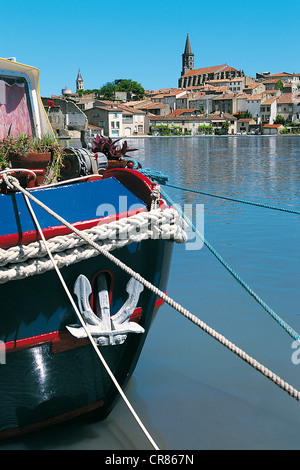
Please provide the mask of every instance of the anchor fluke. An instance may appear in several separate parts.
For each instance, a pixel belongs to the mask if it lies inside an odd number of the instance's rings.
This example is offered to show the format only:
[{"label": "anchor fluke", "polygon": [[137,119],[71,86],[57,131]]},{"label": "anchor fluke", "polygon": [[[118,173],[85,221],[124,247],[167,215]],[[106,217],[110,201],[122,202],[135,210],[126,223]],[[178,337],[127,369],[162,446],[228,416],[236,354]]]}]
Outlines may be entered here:
[{"label": "anchor fluke", "polygon": [[[120,344],[124,343],[129,333],[143,333],[145,330],[138,323],[130,321],[130,318],[137,305],[140,295],[143,290],[143,285],[131,277],[127,284],[126,289],[128,297],[124,304],[116,314],[110,316],[109,298],[105,274],[98,275],[97,285],[99,305],[99,316],[96,315],[90,307],[89,300],[92,290],[89,280],[83,275],[79,275],[74,286],[74,292],[78,300],[78,306],[83,319],[86,323],[85,327],[99,346]],[[79,338],[88,337],[85,328],[80,325],[77,324],[65,326],[74,337]]]}]

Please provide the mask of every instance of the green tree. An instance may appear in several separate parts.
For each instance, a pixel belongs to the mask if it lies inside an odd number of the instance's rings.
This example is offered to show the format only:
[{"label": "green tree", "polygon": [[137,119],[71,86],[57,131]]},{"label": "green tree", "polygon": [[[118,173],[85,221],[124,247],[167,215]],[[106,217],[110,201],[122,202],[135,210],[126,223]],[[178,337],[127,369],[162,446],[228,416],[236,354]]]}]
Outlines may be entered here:
[{"label": "green tree", "polygon": [[112,82],[108,82],[100,88],[99,93],[101,95],[106,99],[110,99],[114,98],[115,92],[120,91],[130,93],[137,96],[138,99],[144,99],[144,89],[138,82],[128,79],[119,79]]},{"label": "green tree", "polygon": [[226,122],[222,123],[222,127],[224,130],[226,134],[228,134],[228,130],[230,125],[230,122],[228,121],[224,121]]},{"label": "green tree", "polygon": [[199,125],[198,128],[198,132],[201,134],[209,135],[213,134],[213,129],[211,125]]},{"label": "green tree", "polygon": [[245,110],[247,111],[241,111],[236,114],[237,119],[246,118],[251,118],[253,117],[251,113],[250,114],[249,110]]},{"label": "green tree", "polygon": [[106,84],[102,86],[99,90],[99,95],[103,96],[103,98],[110,100],[114,98],[115,87],[114,86],[113,82],[107,82]]},{"label": "green tree", "polygon": [[79,96],[86,95],[94,93],[97,95],[99,94],[99,90],[97,89],[89,89],[85,90],[78,90],[77,93]]},{"label": "green tree", "polygon": [[285,126],[286,125],[286,121],[284,117],[281,115],[277,115],[276,120],[275,118],[274,124],[281,124]]},{"label": "green tree", "polygon": [[282,91],[283,91],[284,87],[284,86],[281,80],[279,79],[276,84],[275,87],[278,91],[278,89]]}]

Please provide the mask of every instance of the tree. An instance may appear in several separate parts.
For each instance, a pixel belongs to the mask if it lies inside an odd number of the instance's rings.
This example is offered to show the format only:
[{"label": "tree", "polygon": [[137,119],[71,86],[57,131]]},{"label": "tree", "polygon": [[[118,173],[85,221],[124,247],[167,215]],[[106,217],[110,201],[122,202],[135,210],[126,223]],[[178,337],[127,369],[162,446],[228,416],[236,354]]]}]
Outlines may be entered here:
[{"label": "tree", "polygon": [[281,115],[277,115],[276,120],[275,118],[274,124],[281,124],[285,126],[286,125],[286,121],[284,117]]},{"label": "tree", "polygon": [[238,118],[236,119],[247,118],[252,118],[252,115],[249,110],[245,110],[247,111],[239,111],[235,116]]},{"label": "tree", "polygon": [[115,90],[113,82],[107,82],[99,91],[99,95],[102,95],[103,97],[104,98],[110,100],[114,98],[114,94]]},{"label": "tree", "polygon": [[93,93],[97,95],[99,94],[99,90],[97,89],[89,89],[85,90],[78,90],[77,93],[79,96],[92,94]]},{"label": "tree", "polygon": [[279,79],[276,84],[275,87],[278,91],[278,89],[282,91],[283,91],[284,87],[284,86],[281,80]]},{"label": "tree", "polygon": [[136,96],[139,100],[144,98],[144,89],[138,82],[128,79],[118,79],[113,82],[109,82],[100,88],[99,93],[101,95],[106,99],[110,99],[114,98],[115,92],[120,91],[126,92]]}]

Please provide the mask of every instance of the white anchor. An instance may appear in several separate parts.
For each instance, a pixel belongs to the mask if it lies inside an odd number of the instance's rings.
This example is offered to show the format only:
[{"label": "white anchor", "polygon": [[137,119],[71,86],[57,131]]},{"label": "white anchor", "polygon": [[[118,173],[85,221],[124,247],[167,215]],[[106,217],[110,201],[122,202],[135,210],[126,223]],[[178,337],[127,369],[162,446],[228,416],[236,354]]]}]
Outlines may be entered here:
[{"label": "white anchor", "polygon": [[[100,309],[99,318],[92,310],[89,303],[89,298],[92,292],[92,289],[89,281],[82,273],[77,279],[74,286],[74,292],[78,300],[78,306],[82,316],[86,324],[86,327],[98,346],[122,344],[126,340],[128,333],[142,333],[146,330],[135,322],[130,322],[130,318],[137,305],[140,294],[143,290],[142,284],[133,278],[130,279],[126,287],[128,298],[118,312],[110,317],[110,310],[109,299],[105,275],[100,275],[97,280],[98,296]],[[74,324],[66,327],[71,334],[77,338],[83,338],[88,336],[82,325]]]}]

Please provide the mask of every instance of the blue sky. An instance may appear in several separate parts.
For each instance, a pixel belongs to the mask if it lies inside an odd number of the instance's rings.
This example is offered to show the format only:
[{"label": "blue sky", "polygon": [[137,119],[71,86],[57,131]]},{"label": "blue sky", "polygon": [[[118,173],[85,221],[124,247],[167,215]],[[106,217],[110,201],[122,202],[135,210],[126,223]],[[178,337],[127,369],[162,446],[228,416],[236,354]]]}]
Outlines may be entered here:
[{"label": "blue sky", "polygon": [[122,78],[138,81],[144,88],[153,90],[177,86],[181,70],[181,58],[188,32],[195,59],[195,68],[205,67],[227,63],[251,76],[263,71],[300,73],[299,44],[300,0],[245,1],[235,0],[189,0],[185,2],[176,0],[132,0],[111,2],[100,0],[55,0],[51,1],[23,0],[4,1],[1,6],[1,25],[0,32],[1,42],[0,57],[16,57],[19,62],[35,66],[40,70],[40,89],[42,97],[60,93],[65,86],[75,92],[75,82],[79,67],[84,81],[84,88],[99,88],[107,82]]}]

